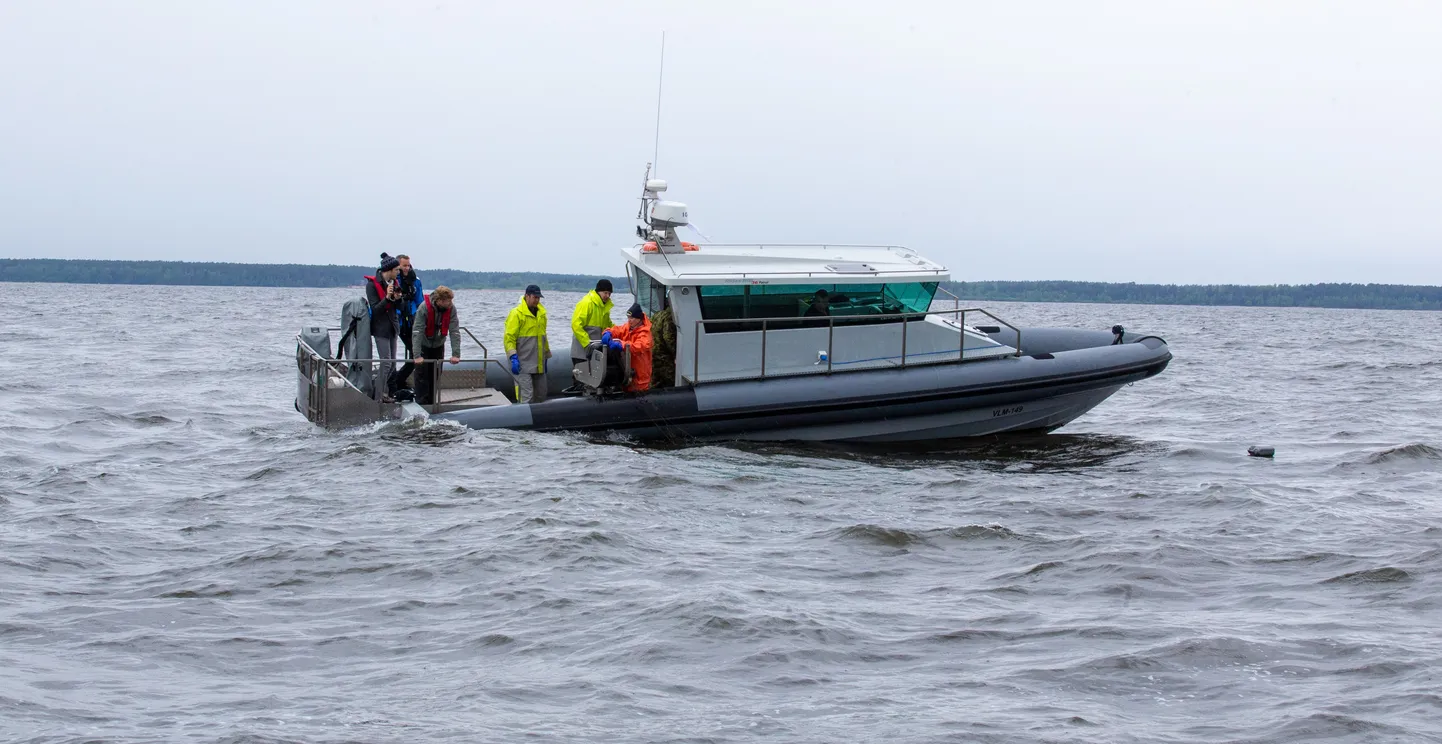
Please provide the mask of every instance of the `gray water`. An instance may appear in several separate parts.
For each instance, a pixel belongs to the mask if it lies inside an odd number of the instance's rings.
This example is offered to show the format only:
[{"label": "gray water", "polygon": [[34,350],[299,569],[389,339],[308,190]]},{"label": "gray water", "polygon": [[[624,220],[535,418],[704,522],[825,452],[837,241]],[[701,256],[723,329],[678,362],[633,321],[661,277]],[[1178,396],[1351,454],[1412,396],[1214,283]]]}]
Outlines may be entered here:
[{"label": "gray water", "polygon": [[[0,741],[63,742],[771,741],[1184,742],[1442,741],[1442,313],[994,303],[996,312],[1023,325],[1125,326],[1167,336],[1177,359],[1163,375],[1128,388],[1053,436],[953,444],[932,451],[776,446],[647,447],[616,438],[467,431],[448,425],[397,424],[331,434],[312,428],[294,409],[293,334],[302,323],[332,322],[348,290],[5,285],[0,339]],[[462,321],[491,343],[514,294],[464,291],[457,298]],[[575,297],[548,292],[553,326],[563,326]],[[1276,445],[1274,462],[1244,456],[1249,444]]]}]

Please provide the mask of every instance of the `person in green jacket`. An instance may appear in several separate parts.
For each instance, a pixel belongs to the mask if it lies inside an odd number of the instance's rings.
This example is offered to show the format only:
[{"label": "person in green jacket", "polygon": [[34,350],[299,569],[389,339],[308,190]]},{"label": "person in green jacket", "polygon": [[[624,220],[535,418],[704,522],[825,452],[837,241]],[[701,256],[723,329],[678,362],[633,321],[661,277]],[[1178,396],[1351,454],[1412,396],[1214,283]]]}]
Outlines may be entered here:
[{"label": "person in green jacket", "polygon": [[460,338],[458,312],[454,304],[454,292],[447,287],[438,285],[418,306],[413,317],[411,337],[405,345],[412,350],[415,358],[408,360],[415,370],[415,398],[422,406],[435,404],[435,385],[441,374],[445,345],[448,338],[451,349],[450,364],[455,365],[460,363]]},{"label": "person in green jacket", "polygon": [[510,368],[516,380],[516,395],[518,403],[541,403],[547,396],[545,365],[551,354],[547,337],[547,320],[545,308],[539,303],[543,296],[539,286],[532,284],[527,287],[520,303],[512,309],[506,319],[503,344],[510,363]]},{"label": "person in green jacket", "polygon": [[[601,333],[614,325],[610,313],[613,307],[611,299],[613,288],[611,280],[602,278],[598,281],[594,290],[583,297],[576,305],[571,320],[572,341],[571,346],[572,369],[587,360],[586,348],[592,341],[600,338]],[[579,393],[581,388],[580,384],[573,384],[562,393],[569,394]]]}]

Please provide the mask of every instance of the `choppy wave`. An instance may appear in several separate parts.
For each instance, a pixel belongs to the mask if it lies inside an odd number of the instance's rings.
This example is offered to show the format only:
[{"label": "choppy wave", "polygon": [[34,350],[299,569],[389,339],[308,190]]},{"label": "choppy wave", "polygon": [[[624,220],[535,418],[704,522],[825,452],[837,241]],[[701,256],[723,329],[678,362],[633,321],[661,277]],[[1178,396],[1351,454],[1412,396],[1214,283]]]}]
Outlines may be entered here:
[{"label": "choppy wave", "polygon": [[1379,568],[1351,572],[1328,579],[1325,583],[1339,583],[1362,584],[1410,581],[1413,577],[1408,572],[1402,569],[1388,566]]},{"label": "choppy wave", "polygon": [[1335,469],[1362,472],[1404,472],[1437,471],[1442,470],[1442,450],[1429,444],[1415,443],[1393,446],[1377,451],[1365,451],[1352,453],[1336,465]]},{"label": "choppy wave", "polygon": [[1442,451],[1430,445],[1417,443],[1392,448],[1370,455],[1366,460],[1366,464],[1385,464],[1397,462],[1422,461],[1442,461]]},{"label": "choppy wave", "polygon": [[860,524],[829,530],[827,534],[839,539],[891,547],[903,547],[911,545],[934,545],[943,540],[960,540],[1025,539],[1023,536],[1001,525],[968,525],[951,528],[937,528],[922,530],[912,530],[868,524]]}]

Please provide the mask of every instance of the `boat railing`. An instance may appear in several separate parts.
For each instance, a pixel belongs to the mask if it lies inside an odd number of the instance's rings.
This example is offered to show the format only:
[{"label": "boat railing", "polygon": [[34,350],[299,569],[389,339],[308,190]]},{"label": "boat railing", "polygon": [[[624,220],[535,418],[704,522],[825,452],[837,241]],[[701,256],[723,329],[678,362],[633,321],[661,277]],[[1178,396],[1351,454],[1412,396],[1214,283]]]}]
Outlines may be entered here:
[{"label": "boat railing", "polygon": [[938,284],[936,291],[940,293],[944,294],[952,299],[954,304],[954,309],[960,310],[961,298]]},{"label": "boat railing", "polygon": [[[694,271],[676,270],[674,277],[695,279],[711,277],[722,277],[739,279],[769,277],[808,278],[822,276],[830,278],[850,276],[877,276],[882,277],[896,275],[916,276],[921,275],[945,277],[949,271],[941,267],[928,268],[923,265],[901,269],[888,269],[847,272],[839,272],[829,269],[813,271],[730,271],[720,272],[702,269]],[[703,243],[700,248],[725,248],[755,250],[759,251],[774,250],[794,251],[803,250],[828,251],[836,249],[847,250],[865,249],[894,251],[909,256],[917,255],[905,246],[885,244],[822,244],[800,243]],[[645,244],[637,243],[634,248],[642,250]],[[855,263],[854,261],[838,260],[838,263]]]},{"label": "boat railing", "polygon": [[[690,384],[706,381],[701,373],[701,342],[703,329],[713,326],[760,325],[759,374],[746,375],[746,379],[763,379],[770,377],[830,374],[837,371],[861,371],[872,367],[837,370],[834,352],[836,326],[851,327],[874,321],[879,317],[889,322],[899,322],[901,326],[899,357],[894,366],[904,367],[922,364],[955,363],[984,358],[996,358],[994,354],[970,357],[966,356],[967,313],[980,314],[1014,332],[1014,352],[1009,356],[1021,356],[1021,329],[982,308],[962,308],[958,307],[952,310],[934,310],[889,314],[883,316],[831,316],[711,319],[699,319],[694,322],[691,376],[685,380]],[[813,369],[798,369],[791,367],[779,372],[767,370],[768,335],[774,331],[822,327],[823,320],[827,331],[824,366],[816,364]],[[942,316],[942,322],[958,331],[958,349],[955,357],[942,357],[931,351],[908,355],[909,326],[915,321],[931,316]],[[728,375],[728,380],[737,378]]]},{"label": "boat railing", "polygon": [[828,270],[820,271],[798,271],[794,270],[770,272],[762,271],[676,271],[674,277],[696,280],[712,277],[721,277],[739,279],[746,279],[766,277],[803,278],[825,277],[842,284],[845,277],[883,277],[895,275],[910,277],[926,275],[937,277],[945,277],[949,271],[945,269],[934,269],[912,268],[913,269],[882,270],[848,273]]},{"label": "boat railing", "polygon": [[775,250],[780,249],[790,250],[803,249],[825,250],[840,249],[877,249],[898,251],[914,255],[914,252],[904,246],[889,244],[833,244],[767,242],[769,243],[720,243],[708,242],[700,245],[701,248],[738,248],[764,250],[769,249]]},{"label": "boat railing", "polygon": [[[357,386],[351,378],[351,372],[364,369],[374,384],[385,384],[385,380],[379,380],[377,372],[383,364],[393,365],[391,369],[398,369],[410,360],[399,358],[392,360],[378,358],[358,359],[325,356],[308,344],[297,334],[296,358],[304,388],[298,391],[296,404],[311,422],[327,428],[344,428],[373,422],[384,418],[386,404]],[[459,329],[481,350],[480,358],[462,353],[462,361],[479,363],[458,368],[440,361],[416,366],[415,374],[433,374],[434,401],[425,408],[432,413],[438,412],[444,390],[481,390],[486,388],[486,367],[491,360],[487,347],[465,326]],[[341,332],[340,328],[326,328],[328,335]]]}]

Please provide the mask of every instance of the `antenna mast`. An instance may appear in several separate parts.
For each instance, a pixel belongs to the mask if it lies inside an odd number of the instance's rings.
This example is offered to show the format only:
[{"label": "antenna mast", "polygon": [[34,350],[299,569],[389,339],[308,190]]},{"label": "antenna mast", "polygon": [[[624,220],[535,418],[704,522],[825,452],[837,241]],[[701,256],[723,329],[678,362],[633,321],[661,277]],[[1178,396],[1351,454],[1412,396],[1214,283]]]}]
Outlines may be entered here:
[{"label": "antenna mast", "polygon": [[652,166],[658,166],[659,160],[659,131],[661,120],[662,87],[664,75],[665,32],[663,29],[661,37],[660,64],[658,74],[658,86],[656,120],[655,129],[655,139]]},{"label": "antenna mast", "polygon": [[659,157],[659,138],[664,71],[665,31],[662,32],[658,80],[656,126],[653,159],[647,166],[641,198],[641,206],[637,217],[643,224],[636,227],[638,237],[646,240],[651,252],[660,252],[669,264],[669,259],[663,254],[682,253],[686,250],[675,229],[689,225],[688,207],[684,203],[663,200],[662,195],[667,189],[667,182],[653,177],[658,171],[657,165]]}]

